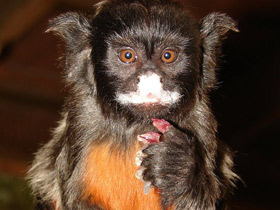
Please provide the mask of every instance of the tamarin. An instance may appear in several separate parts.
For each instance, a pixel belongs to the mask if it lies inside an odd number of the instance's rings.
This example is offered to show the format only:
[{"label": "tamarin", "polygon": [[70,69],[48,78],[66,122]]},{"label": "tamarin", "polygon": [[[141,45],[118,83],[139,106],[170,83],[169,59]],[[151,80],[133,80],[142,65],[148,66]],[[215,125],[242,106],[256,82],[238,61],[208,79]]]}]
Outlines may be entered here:
[{"label": "tamarin", "polygon": [[35,197],[35,209],[62,210],[157,210],[163,209],[182,210],[215,210],[232,190],[238,177],[234,171],[231,150],[216,137],[217,123],[210,108],[209,93],[216,87],[217,81],[216,64],[221,52],[221,44],[229,30],[238,31],[236,22],[226,15],[219,13],[211,13],[198,22],[177,2],[169,0],[105,0],[96,5],[93,13],[87,16],[73,12],[63,14],[52,20],[47,31],[53,32],[61,38],[65,44],[65,82],[69,89],[69,94],[65,100],[60,123],[53,133],[52,139],[39,150],[28,173],[28,177]]}]

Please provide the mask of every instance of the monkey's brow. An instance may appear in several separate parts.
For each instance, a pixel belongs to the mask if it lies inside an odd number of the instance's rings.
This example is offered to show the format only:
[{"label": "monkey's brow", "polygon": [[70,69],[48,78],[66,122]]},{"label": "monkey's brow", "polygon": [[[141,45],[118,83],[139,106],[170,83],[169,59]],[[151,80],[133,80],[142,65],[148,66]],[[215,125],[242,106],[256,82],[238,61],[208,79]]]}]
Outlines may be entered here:
[{"label": "monkey's brow", "polygon": [[126,47],[137,47],[139,49],[144,49],[145,47],[142,41],[141,41],[136,37],[127,35],[127,34],[124,35],[116,33],[111,36],[110,37],[107,41],[108,44],[113,46],[117,48]]},{"label": "monkey's brow", "polygon": [[188,37],[183,37],[180,33],[176,31],[170,32],[170,31],[164,34],[158,33],[153,33],[149,32],[145,34],[143,30],[142,33],[136,33],[135,31],[127,30],[129,31],[125,31],[120,34],[119,33],[115,33],[111,36],[110,36],[108,40],[108,44],[118,48],[125,47],[136,47],[139,49],[145,50],[147,46],[147,43],[154,48],[159,48],[170,47],[172,46],[182,50],[188,46],[192,38]]}]

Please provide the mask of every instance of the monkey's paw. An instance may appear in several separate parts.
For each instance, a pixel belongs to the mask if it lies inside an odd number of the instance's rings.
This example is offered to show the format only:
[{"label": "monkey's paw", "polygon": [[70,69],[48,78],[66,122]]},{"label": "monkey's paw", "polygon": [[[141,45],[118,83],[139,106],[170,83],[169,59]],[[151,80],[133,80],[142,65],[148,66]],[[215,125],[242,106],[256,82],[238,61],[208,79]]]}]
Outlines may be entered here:
[{"label": "monkey's paw", "polygon": [[138,136],[138,140],[143,142],[144,146],[141,150],[137,152],[136,165],[140,167],[136,173],[136,177],[144,182],[144,193],[147,194],[154,187],[160,190],[161,193],[174,194],[180,189],[182,184],[187,182],[186,177],[189,169],[193,162],[191,151],[187,135],[175,128],[166,121],[165,120],[153,119],[153,124],[162,134],[151,132]]},{"label": "monkey's paw", "polygon": [[[148,194],[151,189],[152,189],[152,185],[150,181],[144,181],[143,178],[143,172],[145,169],[145,168],[141,166],[141,164],[145,156],[146,156],[142,151],[145,149],[151,144],[159,143],[161,135],[161,134],[154,132],[148,132],[148,133],[140,135],[137,136],[138,141],[142,142],[144,146],[142,147],[140,151],[137,152],[136,158],[135,162],[137,166],[140,166],[136,173],[136,177],[141,180],[144,184],[144,194]],[[171,127],[170,123],[162,119],[152,119],[153,123],[153,124],[161,133],[165,133],[168,129],[170,127]]]}]

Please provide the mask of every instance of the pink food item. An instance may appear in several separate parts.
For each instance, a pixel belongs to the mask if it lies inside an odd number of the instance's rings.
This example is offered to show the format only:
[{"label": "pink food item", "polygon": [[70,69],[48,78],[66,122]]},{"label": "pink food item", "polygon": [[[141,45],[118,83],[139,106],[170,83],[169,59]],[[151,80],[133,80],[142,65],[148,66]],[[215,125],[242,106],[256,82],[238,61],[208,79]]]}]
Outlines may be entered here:
[{"label": "pink food item", "polygon": [[[160,134],[156,132],[147,132],[147,133],[140,135],[138,135],[138,141],[145,143],[143,144],[155,143],[159,143],[161,134]],[[153,124],[161,133],[165,133],[172,125],[168,122],[163,119],[152,119]]]},{"label": "pink food item", "polygon": [[149,132],[138,136],[138,140],[144,143],[144,144],[153,143],[158,143],[160,138],[161,134],[154,132]]},{"label": "pink food item", "polygon": [[153,124],[161,133],[165,133],[172,125],[170,123],[163,119],[152,119],[153,123]]}]

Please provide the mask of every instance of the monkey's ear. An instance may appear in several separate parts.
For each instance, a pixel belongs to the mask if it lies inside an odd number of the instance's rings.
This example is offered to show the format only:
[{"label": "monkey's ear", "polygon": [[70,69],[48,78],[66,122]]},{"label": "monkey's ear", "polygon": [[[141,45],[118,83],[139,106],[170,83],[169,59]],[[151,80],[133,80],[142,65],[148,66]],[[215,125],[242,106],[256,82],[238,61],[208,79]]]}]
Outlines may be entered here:
[{"label": "monkey's ear", "polygon": [[63,14],[55,18],[49,22],[49,27],[46,32],[53,32],[61,38],[65,42],[67,50],[73,51],[76,52],[80,49],[81,51],[81,47],[86,47],[84,46],[89,45],[89,38],[91,33],[91,29],[90,25],[88,21],[84,16],[77,13],[72,12],[68,12],[68,13]]},{"label": "monkey's ear", "polygon": [[91,27],[86,17],[82,15],[76,13],[68,12],[70,13],[63,14],[50,21],[49,29],[45,32],[53,32],[57,35],[64,41],[66,49],[64,58],[65,64],[65,74],[66,82],[70,83],[75,83],[85,78],[81,75],[87,74],[86,70],[92,74],[92,68],[90,56],[92,49],[90,43],[91,31]]},{"label": "monkey's ear", "polygon": [[202,64],[203,72],[203,85],[206,90],[210,90],[215,86],[216,80],[216,72],[215,72],[217,60],[221,53],[221,46],[222,42],[226,37],[227,32],[230,30],[238,32],[237,23],[231,18],[225,14],[216,13],[212,13],[203,18],[200,23],[201,25],[200,31],[202,39],[203,55],[203,66]]}]

